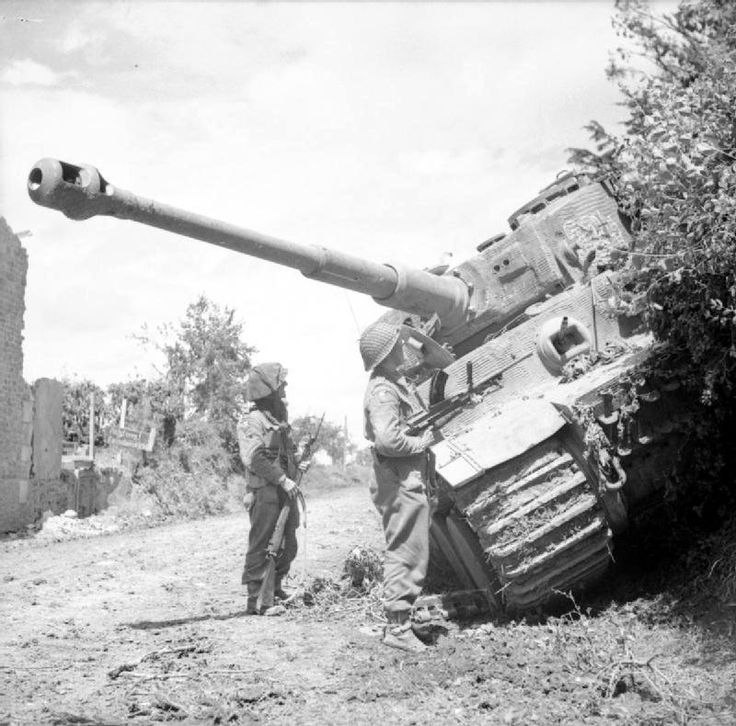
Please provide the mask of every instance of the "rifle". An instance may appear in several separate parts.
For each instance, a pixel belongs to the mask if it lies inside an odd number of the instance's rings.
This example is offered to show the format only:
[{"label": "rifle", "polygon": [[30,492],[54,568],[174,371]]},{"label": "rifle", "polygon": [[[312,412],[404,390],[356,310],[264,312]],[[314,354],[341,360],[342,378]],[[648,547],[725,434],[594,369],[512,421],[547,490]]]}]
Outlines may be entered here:
[{"label": "rifle", "polygon": [[[273,605],[275,585],[277,559],[283,547],[283,542],[286,524],[291,511],[291,501],[287,499],[281,509],[268,545],[266,556],[267,562],[257,600],[256,605],[259,612],[263,612]],[[303,462],[311,456],[311,450],[317,440],[324,418],[324,412],[315,431],[315,432],[308,440],[303,448],[299,463]],[[304,497],[300,487],[304,472],[299,468],[294,479],[297,486],[297,500],[302,503],[303,510],[306,514],[306,507]]]},{"label": "rifle", "polygon": [[473,361],[466,362],[466,389],[445,398],[444,393],[444,387],[448,377],[447,373],[443,370],[436,371],[430,385],[430,404],[428,410],[420,412],[409,418],[407,432],[411,435],[417,435],[429,426],[433,426],[440,429],[465,410],[468,404],[474,402],[474,397],[491,384],[497,384],[500,377],[523,360],[532,356],[533,351],[495,369],[476,384],[473,378]]}]

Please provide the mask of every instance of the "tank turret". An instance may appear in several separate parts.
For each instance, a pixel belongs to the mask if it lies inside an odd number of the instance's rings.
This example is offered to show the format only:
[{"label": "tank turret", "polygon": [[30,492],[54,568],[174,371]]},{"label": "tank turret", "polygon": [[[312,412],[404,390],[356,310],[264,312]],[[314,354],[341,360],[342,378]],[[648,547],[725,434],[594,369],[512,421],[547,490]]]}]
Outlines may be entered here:
[{"label": "tank turret", "polygon": [[581,176],[563,175],[509,218],[510,231],[478,244],[475,254],[451,269],[426,271],[391,263],[372,262],[322,247],[295,244],[139,197],[107,182],[94,167],[44,159],[33,166],[27,181],[31,199],[79,221],[101,214],[136,221],[296,269],[309,278],[369,295],[403,325],[408,352],[422,352],[443,369],[430,379],[417,381],[428,410],[410,422],[416,432],[433,426],[442,436],[433,447],[432,572],[450,574],[466,594],[462,607],[521,612],[547,604],[561,594],[588,587],[606,575],[616,538],[625,537],[630,516],[661,496],[666,471],[683,439],[679,429],[694,408],[678,390],[678,381],[647,380],[637,372],[652,352],[652,339],[639,320],[622,314],[616,303],[619,285],[615,275],[598,266],[602,254],[628,248],[629,233],[609,187]]}]

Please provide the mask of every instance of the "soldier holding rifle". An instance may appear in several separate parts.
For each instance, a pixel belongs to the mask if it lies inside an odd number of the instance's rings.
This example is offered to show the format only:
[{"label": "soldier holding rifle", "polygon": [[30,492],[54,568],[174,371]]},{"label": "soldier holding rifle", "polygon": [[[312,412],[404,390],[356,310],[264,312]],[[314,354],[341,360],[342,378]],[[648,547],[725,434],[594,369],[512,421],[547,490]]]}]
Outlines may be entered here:
[{"label": "soldier holding rifle", "polygon": [[407,419],[425,408],[414,390],[402,373],[405,361],[401,327],[379,321],[366,329],[360,337],[359,346],[365,369],[371,373],[364,400],[365,435],[373,444],[375,484],[371,489],[372,499],[381,516],[386,544],[384,575],[384,607],[387,620],[383,643],[391,647],[409,651],[422,651],[425,647],[412,631],[410,619],[412,605],[422,589],[429,561],[429,504],[426,491],[427,469],[426,451],[435,437],[430,429],[420,436],[412,436],[407,433]]},{"label": "soldier holding rifle", "polygon": [[308,457],[298,463],[289,425],[285,396],[287,370],[280,363],[270,362],[255,366],[251,371],[247,384],[247,396],[255,407],[238,428],[240,454],[246,470],[247,493],[244,501],[250,517],[249,542],[241,581],[247,588],[247,613],[260,614],[264,609],[262,586],[269,567],[269,546],[281,511],[285,504],[290,504],[283,531],[283,540],[277,545],[278,553],[271,553],[276,564],[272,592],[268,594],[266,606],[276,599],[284,600],[288,598],[282,584],[297,553],[296,530],[300,522],[297,505],[298,485],[296,481],[309,465]]}]

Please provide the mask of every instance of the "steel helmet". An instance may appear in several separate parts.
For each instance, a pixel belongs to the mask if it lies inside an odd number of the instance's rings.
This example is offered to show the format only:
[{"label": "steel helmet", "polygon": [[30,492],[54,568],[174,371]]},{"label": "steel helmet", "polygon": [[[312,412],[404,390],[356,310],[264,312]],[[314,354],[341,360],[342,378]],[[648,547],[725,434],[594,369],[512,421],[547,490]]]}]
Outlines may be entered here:
[{"label": "steel helmet", "polygon": [[360,336],[359,347],[365,370],[370,371],[378,365],[389,355],[400,336],[400,327],[383,321],[378,321],[367,327]]},{"label": "steel helmet", "polygon": [[246,383],[246,397],[252,401],[264,398],[276,392],[284,382],[288,371],[279,362],[267,362],[255,366],[251,369],[250,374]]}]

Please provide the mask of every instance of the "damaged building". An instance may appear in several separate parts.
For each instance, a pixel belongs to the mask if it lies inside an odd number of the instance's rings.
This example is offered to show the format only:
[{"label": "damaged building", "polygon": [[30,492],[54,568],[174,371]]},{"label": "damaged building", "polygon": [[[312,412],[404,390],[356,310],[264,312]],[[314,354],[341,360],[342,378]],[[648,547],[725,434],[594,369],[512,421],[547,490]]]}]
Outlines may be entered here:
[{"label": "damaged building", "polygon": [[30,385],[23,379],[23,337],[26,281],[28,269],[28,256],[19,238],[0,216],[0,533],[20,530],[37,520],[44,511],[59,513],[71,508],[88,515],[99,508],[97,474],[91,469],[65,471],[62,467],[63,432],[62,428],[63,386],[59,381],[43,378]]}]

